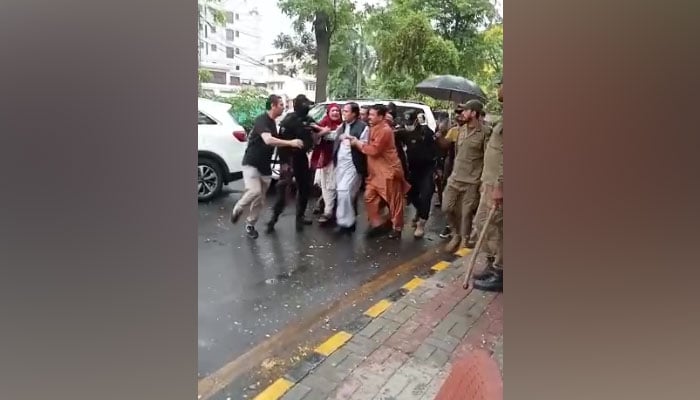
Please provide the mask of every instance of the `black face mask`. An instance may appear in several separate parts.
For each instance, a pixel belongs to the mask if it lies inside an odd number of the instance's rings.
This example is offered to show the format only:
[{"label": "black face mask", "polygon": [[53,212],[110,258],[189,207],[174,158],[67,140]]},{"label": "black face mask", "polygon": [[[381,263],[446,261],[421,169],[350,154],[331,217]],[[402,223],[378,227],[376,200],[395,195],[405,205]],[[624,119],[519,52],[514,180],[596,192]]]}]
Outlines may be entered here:
[{"label": "black face mask", "polygon": [[300,102],[302,103],[294,104],[294,111],[298,116],[303,117],[307,116],[310,110],[311,106],[311,104],[307,102]]}]

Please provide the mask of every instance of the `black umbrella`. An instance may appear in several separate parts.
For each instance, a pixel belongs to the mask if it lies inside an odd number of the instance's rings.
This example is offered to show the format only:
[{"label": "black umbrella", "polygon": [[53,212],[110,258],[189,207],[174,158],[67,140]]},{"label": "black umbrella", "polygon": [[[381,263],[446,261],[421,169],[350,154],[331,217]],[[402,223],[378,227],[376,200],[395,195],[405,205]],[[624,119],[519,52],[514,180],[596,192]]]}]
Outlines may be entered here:
[{"label": "black umbrella", "polygon": [[486,96],[482,89],[475,83],[465,78],[451,75],[440,75],[428,78],[417,85],[416,90],[421,93],[431,97],[437,100],[442,100],[453,101],[459,103],[463,103],[472,99],[476,99],[486,103]]}]

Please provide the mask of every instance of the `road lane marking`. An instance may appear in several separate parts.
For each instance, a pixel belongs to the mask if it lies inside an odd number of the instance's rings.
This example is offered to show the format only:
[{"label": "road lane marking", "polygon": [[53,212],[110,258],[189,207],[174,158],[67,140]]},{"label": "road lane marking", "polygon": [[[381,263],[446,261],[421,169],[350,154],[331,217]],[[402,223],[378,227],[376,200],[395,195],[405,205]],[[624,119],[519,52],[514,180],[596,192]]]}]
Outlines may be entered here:
[{"label": "road lane marking", "polygon": [[459,257],[463,257],[470,253],[471,251],[471,249],[464,247],[466,248],[462,248],[456,251],[454,254]]},{"label": "road lane marking", "polygon": [[439,271],[443,270],[447,268],[451,265],[450,262],[444,261],[440,261],[431,267],[431,270],[436,271],[436,272]]},{"label": "road lane marking", "polygon": [[405,284],[402,288],[403,288],[410,292],[416,288],[424,282],[424,280],[420,278],[416,277],[414,277],[414,278]]},{"label": "road lane marking", "polygon": [[328,339],[320,345],[315,349],[316,352],[327,357],[353,337],[351,334],[343,331],[339,331]]},{"label": "road lane marking", "polygon": [[386,299],[382,299],[367,310],[364,314],[372,318],[375,318],[380,315],[387,309],[391,306],[392,302]]},{"label": "road lane marking", "polygon": [[[341,347],[353,337],[353,334],[346,331],[339,331],[320,345],[314,350],[314,354],[325,359],[330,355]],[[295,378],[285,375],[289,379],[279,379],[272,385],[254,399],[265,400],[276,400],[287,392],[293,386],[301,380],[290,381]],[[364,315],[374,319],[388,309],[397,299],[382,299],[367,310]],[[424,283],[424,278],[415,277],[395,292],[402,297]],[[453,263],[446,261],[441,261],[432,266],[429,271],[430,276],[450,267]],[[310,370],[304,373],[307,374],[317,367],[313,365]],[[282,388],[273,390],[271,388],[276,385]],[[267,394],[271,397],[262,397]],[[283,381],[282,384],[277,382]],[[275,393],[271,395],[268,393]]]},{"label": "road lane marking", "polygon": [[335,301],[325,308],[317,311],[303,319],[293,324],[289,324],[271,338],[256,345],[245,353],[229,362],[214,372],[198,380],[198,400],[208,400],[236,379],[251,369],[251,365],[258,365],[271,353],[284,350],[294,343],[312,327],[329,315],[333,315],[345,305],[361,301],[393,283],[397,277],[408,272],[422,264],[431,261],[441,253],[437,244],[418,256],[384,271],[346,297]]},{"label": "road lane marking", "polygon": [[274,383],[269,386],[262,392],[255,397],[254,400],[277,400],[281,398],[294,384],[294,383],[283,378],[278,378]]}]

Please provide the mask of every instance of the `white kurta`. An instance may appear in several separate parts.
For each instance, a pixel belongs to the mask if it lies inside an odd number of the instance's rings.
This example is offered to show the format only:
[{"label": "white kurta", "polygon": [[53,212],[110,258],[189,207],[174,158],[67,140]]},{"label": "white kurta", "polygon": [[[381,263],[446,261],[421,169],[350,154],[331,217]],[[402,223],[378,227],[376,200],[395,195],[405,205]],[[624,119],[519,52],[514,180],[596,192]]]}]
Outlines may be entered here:
[{"label": "white kurta", "polygon": [[[353,201],[361,185],[361,177],[357,172],[352,159],[351,148],[348,140],[344,140],[339,147],[337,157],[336,172],[336,186],[337,198],[336,221],[337,225],[344,227],[349,227],[355,224],[355,213],[353,205]],[[366,127],[361,135],[360,140],[366,143],[368,141],[369,131]],[[345,132],[346,136],[350,134],[350,125],[346,123]]]}]

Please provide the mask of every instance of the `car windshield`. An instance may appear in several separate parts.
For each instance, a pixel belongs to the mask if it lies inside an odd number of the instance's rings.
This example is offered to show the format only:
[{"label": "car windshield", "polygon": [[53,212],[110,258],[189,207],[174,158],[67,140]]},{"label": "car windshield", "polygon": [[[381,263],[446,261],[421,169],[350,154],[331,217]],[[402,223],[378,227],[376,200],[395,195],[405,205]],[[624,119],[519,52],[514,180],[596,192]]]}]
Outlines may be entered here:
[{"label": "car windshield", "polygon": [[[318,122],[325,116],[328,103],[322,103],[316,105],[310,110],[309,114],[314,120]],[[396,106],[397,110],[396,123],[403,124],[403,117],[406,111],[415,110],[419,113],[423,113],[424,111],[422,108],[409,106]],[[344,103],[337,102],[341,107]]]}]

